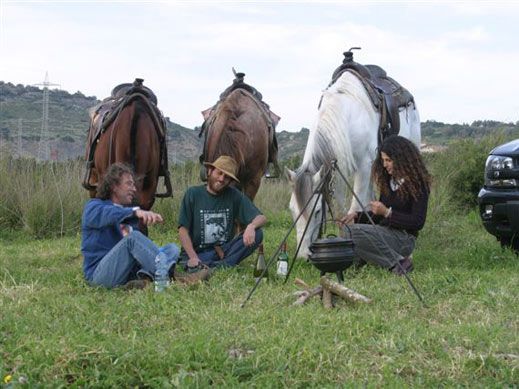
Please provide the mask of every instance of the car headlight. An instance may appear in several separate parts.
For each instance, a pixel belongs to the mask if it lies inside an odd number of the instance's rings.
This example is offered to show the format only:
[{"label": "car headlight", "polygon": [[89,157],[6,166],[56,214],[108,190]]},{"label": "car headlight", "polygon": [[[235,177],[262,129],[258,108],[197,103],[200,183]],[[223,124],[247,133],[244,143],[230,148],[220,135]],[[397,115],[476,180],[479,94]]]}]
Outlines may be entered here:
[{"label": "car headlight", "polygon": [[492,155],[487,158],[486,163],[486,171],[493,170],[497,170],[512,169],[513,167],[513,160],[511,157],[497,156]]},{"label": "car headlight", "polygon": [[505,179],[501,178],[501,172],[513,169],[514,165],[512,157],[490,155],[486,160],[485,171],[485,185],[492,187],[517,187],[517,179]]}]

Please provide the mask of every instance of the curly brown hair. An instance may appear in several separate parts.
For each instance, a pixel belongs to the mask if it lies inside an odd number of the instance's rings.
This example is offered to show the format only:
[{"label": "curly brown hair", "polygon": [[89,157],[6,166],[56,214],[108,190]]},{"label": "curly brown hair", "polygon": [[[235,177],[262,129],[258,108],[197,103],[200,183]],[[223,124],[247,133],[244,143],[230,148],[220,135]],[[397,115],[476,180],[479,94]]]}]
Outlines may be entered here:
[{"label": "curly brown hair", "polygon": [[112,192],[114,186],[120,184],[123,174],[129,174],[135,179],[134,175],[133,170],[130,166],[124,163],[116,162],[109,166],[109,167],[102,178],[100,183],[98,185],[96,193],[96,197],[105,200],[110,199]]},{"label": "curly brown hair", "polygon": [[390,190],[390,181],[391,177],[386,170],[383,165],[381,154],[383,151],[393,162],[393,167],[392,178],[397,181],[404,180],[397,193],[400,198],[413,198],[415,201],[424,191],[429,192],[431,183],[431,177],[428,171],[417,147],[409,140],[401,136],[390,136],[383,141],[373,165],[371,174],[373,180],[382,194],[387,195]]}]

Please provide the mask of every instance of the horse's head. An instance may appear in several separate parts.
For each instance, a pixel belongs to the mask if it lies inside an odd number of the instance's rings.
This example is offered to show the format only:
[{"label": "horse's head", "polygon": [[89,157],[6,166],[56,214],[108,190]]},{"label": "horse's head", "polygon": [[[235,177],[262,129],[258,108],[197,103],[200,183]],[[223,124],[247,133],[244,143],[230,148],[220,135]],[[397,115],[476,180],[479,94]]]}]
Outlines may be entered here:
[{"label": "horse's head", "polygon": [[320,183],[325,173],[323,166],[317,173],[312,173],[301,167],[295,173],[286,167],[286,175],[292,189],[292,193],[289,206],[294,221],[297,220],[296,225],[297,242],[299,243],[303,239],[298,256],[307,258],[310,253],[309,248],[310,244],[318,237],[320,227],[322,220],[323,212],[326,213],[326,209],[323,208],[322,196],[318,196],[316,189]]}]

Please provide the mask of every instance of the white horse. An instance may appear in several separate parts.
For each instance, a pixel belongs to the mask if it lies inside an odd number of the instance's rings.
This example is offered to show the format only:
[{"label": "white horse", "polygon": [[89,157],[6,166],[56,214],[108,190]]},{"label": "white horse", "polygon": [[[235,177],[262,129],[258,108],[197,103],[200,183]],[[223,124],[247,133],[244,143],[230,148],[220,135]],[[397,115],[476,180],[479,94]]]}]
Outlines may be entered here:
[{"label": "white horse", "polygon": [[[289,206],[294,220],[299,216],[304,205],[311,200],[296,224],[297,239],[300,243],[306,224],[308,227],[298,255],[308,257],[310,243],[317,238],[322,218],[322,212],[327,213],[320,201],[316,204],[317,195],[312,193],[324,174],[323,165],[328,164],[333,160],[337,160],[337,166],[346,177],[353,177],[353,190],[363,205],[367,207],[375,195],[370,175],[372,163],[375,159],[378,145],[378,132],[380,116],[373,105],[363,84],[353,72],[345,71],[336,81],[323,92],[316,122],[310,132],[302,164],[295,172],[286,168],[286,174],[292,188],[292,194]],[[421,139],[419,114],[413,102],[399,109],[400,125],[400,135],[411,140],[419,148]],[[334,180],[334,198],[341,209],[345,209],[346,185],[340,176]],[[348,213],[361,211],[362,207],[354,197],[350,205]],[[316,208],[310,221],[309,216],[315,203]],[[314,199],[309,199],[313,195]]]}]

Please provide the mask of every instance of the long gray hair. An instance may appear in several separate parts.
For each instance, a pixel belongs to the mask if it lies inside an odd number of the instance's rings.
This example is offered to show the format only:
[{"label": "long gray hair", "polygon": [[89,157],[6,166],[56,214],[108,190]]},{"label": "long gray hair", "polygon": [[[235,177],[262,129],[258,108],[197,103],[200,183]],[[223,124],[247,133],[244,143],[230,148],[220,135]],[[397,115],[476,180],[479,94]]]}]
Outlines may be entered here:
[{"label": "long gray hair", "polygon": [[114,186],[118,185],[121,181],[121,177],[125,174],[130,174],[135,180],[133,169],[128,164],[117,162],[110,165],[97,188],[96,197],[105,200],[110,199]]}]

